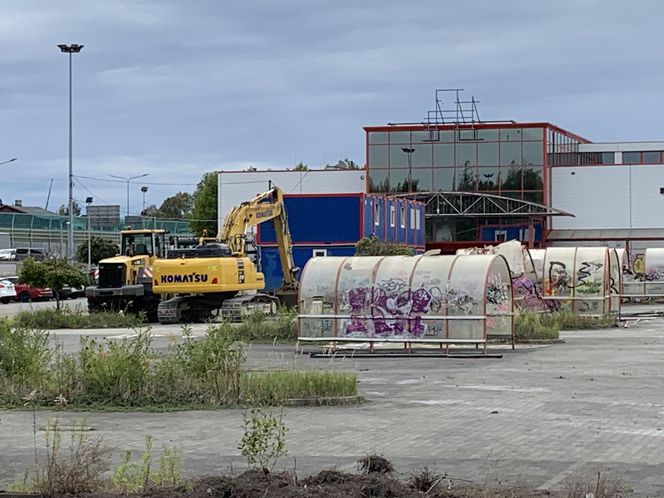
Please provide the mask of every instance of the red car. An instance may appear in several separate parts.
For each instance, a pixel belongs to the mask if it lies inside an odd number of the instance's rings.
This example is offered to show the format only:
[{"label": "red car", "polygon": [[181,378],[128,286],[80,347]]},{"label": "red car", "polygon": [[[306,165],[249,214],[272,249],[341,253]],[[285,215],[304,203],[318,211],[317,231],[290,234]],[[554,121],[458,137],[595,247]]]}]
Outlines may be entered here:
[{"label": "red car", "polygon": [[49,300],[53,298],[53,291],[49,288],[35,288],[18,282],[19,278],[16,276],[11,277],[6,277],[6,279],[14,283],[16,295],[15,300],[22,302]]}]

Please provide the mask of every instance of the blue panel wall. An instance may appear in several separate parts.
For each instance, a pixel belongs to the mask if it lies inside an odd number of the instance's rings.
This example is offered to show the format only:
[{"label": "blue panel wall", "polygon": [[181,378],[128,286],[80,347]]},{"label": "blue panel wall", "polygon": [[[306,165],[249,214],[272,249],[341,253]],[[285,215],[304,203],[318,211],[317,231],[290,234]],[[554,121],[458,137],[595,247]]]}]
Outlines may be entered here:
[{"label": "blue panel wall", "polygon": [[[528,236],[528,225],[517,225],[513,226],[503,226],[499,227],[493,226],[487,226],[481,227],[480,233],[481,241],[492,242],[496,241],[496,234],[497,230],[499,233],[506,232],[506,240],[518,240],[522,242],[527,242]],[[542,224],[533,224],[534,234],[534,241],[542,241]]]},{"label": "blue panel wall", "polygon": [[[260,247],[259,252],[262,272],[264,273],[266,285],[265,291],[272,291],[280,287],[282,283],[283,277],[278,251],[276,247]],[[313,255],[314,249],[327,249],[327,256],[351,256],[355,254],[355,248],[353,244],[346,246],[296,246],[293,250],[293,256],[295,264],[302,271],[306,263]]]},{"label": "blue panel wall", "polygon": [[[294,243],[349,243],[353,244],[361,238],[360,221],[362,196],[358,195],[318,196],[286,196],[284,200],[288,216],[289,226]],[[276,242],[273,222],[267,222],[260,225],[258,231],[258,244],[272,244]]]}]

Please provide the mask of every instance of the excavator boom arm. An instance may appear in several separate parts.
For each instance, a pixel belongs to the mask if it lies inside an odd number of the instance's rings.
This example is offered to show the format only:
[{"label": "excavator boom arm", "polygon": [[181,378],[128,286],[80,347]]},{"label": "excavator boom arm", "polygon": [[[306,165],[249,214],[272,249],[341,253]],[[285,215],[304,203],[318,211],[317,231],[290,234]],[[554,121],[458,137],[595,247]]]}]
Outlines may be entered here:
[{"label": "excavator boom arm", "polygon": [[241,256],[245,255],[245,236],[247,229],[270,220],[274,222],[276,237],[284,279],[284,286],[293,289],[296,285],[295,273],[298,271],[295,267],[292,255],[292,240],[288,224],[286,211],[283,199],[283,193],[277,186],[269,191],[259,195],[250,201],[244,202],[234,208],[226,217],[223,228],[218,237],[223,243],[227,244],[234,255]]}]

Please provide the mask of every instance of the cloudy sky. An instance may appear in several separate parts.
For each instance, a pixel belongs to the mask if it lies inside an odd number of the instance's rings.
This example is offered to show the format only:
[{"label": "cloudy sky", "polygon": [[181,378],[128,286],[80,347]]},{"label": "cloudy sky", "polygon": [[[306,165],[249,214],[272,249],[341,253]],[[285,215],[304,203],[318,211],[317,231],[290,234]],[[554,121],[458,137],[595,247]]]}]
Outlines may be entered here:
[{"label": "cloudy sky", "polygon": [[558,0],[552,3],[529,0],[401,0],[195,0],[1,0],[0,5],[1,72],[0,161],[18,156],[18,161],[0,166],[0,197],[6,204],[21,198],[25,205],[45,206],[49,184],[54,179],[49,208],[56,208],[67,200],[68,140],[68,62],[56,45],[62,43],[85,44],[83,51],[74,57],[74,149],[75,199],[92,195],[98,204],[121,204],[125,212],[126,184],[108,176],[149,175],[131,186],[131,213],[141,211],[141,185],[148,185],[147,203],[160,204],[164,198],[181,190],[192,192],[204,172],[222,169],[243,169],[249,166],[283,168],[302,162],[314,167],[348,158],[364,164],[364,126],[422,120],[433,106],[434,89],[460,87],[480,101],[480,118],[549,121],[595,141],[664,140],[660,115],[664,105],[664,82],[662,30],[664,3],[654,0]]}]

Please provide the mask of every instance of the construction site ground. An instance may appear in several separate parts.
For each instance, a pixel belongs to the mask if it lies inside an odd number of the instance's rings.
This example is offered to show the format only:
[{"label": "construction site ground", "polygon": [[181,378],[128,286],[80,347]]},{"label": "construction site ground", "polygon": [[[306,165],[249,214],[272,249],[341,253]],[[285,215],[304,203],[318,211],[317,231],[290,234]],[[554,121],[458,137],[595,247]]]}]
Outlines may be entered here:
[{"label": "construction site ground", "polygon": [[[331,467],[346,471],[354,470],[357,458],[374,453],[385,455],[402,474],[426,466],[449,476],[479,483],[527,483],[544,488],[554,487],[570,477],[597,476],[597,471],[625,480],[638,496],[664,496],[664,319],[644,318],[628,322],[629,326],[602,330],[562,332],[563,344],[518,346],[514,352],[506,346],[492,350],[503,358],[466,359],[434,358],[377,358],[315,359],[295,354],[293,345],[253,345],[248,348],[249,368],[292,368],[340,369],[356,371],[366,404],[346,407],[292,407],[285,410],[288,456],[279,461],[282,467],[303,475]],[[58,417],[63,426],[83,418],[106,443],[117,462],[126,449],[142,451],[145,435],[153,435],[155,449],[164,444],[182,447],[188,475],[212,475],[246,468],[237,446],[241,436],[243,411],[239,409],[158,413],[109,413],[37,412],[37,426],[44,426],[49,418]],[[19,479],[34,460],[32,414],[20,411],[0,411],[0,488]],[[68,330],[53,333],[70,352],[77,349],[80,334],[120,338],[136,333],[125,328],[90,331]],[[178,326],[156,326],[152,330],[157,348],[164,347],[182,332]],[[204,334],[204,325],[193,325],[195,334]],[[38,433],[38,447],[44,446]],[[309,345],[307,351],[321,349]]]}]

